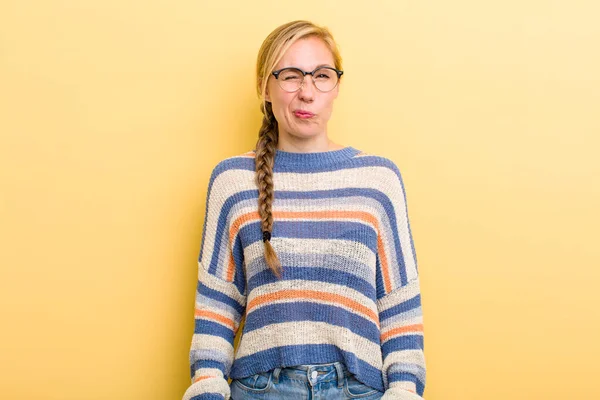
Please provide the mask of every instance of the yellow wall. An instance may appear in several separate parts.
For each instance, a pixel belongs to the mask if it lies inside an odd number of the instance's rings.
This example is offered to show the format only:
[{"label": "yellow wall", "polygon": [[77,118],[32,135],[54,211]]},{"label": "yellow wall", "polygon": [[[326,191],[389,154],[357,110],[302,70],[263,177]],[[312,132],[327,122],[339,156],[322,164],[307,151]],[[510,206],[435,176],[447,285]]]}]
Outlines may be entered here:
[{"label": "yellow wall", "polygon": [[427,400],[582,399],[600,398],[597,382],[600,331],[599,168],[600,130],[600,5],[595,1],[311,1],[253,1],[81,0],[0,1],[0,192],[1,260],[0,399],[86,400],[179,399],[189,383],[188,352],[192,333],[196,266],[209,172],[218,160],[253,148],[260,119],[253,83],[255,55],[263,39],[276,25],[302,17],[330,26],[340,43],[346,72],[330,128],[333,140],[393,158],[403,171],[422,282],[428,373]]}]

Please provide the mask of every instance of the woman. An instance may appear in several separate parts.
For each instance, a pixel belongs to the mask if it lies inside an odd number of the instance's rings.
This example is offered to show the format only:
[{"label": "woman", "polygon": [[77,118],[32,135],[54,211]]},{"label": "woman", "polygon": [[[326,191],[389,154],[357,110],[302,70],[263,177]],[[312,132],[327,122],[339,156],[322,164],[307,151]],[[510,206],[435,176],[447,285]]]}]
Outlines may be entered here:
[{"label": "woman", "polygon": [[[425,382],[422,318],[418,272],[408,217],[404,188],[398,167],[390,160],[338,144],[328,139],[327,126],[343,73],[339,51],[329,31],[306,21],[295,21],[278,27],[264,41],[257,60],[257,89],[262,101],[263,120],[255,150],[223,160],[212,171],[208,189],[205,221],[199,261],[194,330],[190,354],[192,382],[183,400],[241,399],[422,399]],[[234,339],[242,318],[246,317],[238,349],[234,355]]]}]

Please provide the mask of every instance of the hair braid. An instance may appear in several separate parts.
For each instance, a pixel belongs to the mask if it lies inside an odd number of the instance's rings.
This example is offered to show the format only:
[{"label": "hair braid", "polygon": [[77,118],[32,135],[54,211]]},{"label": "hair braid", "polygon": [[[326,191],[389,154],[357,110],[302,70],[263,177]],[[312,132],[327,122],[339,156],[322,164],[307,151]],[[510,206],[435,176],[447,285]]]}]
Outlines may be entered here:
[{"label": "hair braid", "polygon": [[272,110],[271,102],[262,102],[261,109],[264,115],[262,125],[259,131],[259,137],[256,145],[255,164],[256,172],[255,179],[259,190],[258,203],[258,209],[261,220],[261,227],[263,234],[263,238],[265,249],[265,258],[268,266],[278,278],[281,278],[282,266],[270,242],[270,236],[273,226],[272,205],[274,197],[273,176],[273,171],[274,159],[278,141],[278,125]]},{"label": "hair braid", "polygon": [[274,160],[279,138],[278,124],[273,112],[271,103],[266,100],[267,86],[271,74],[289,47],[302,38],[315,37],[320,38],[328,47],[332,54],[336,69],[342,69],[342,59],[338,47],[329,30],[325,27],[318,26],[309,21],[297,20],[279,26],[267,36],[258,52],[256,68],[256,85],[257,93],[262,103],[261,110],[264,115],[257,142],[255,152],[256,184],[259,190],[258,207],[265,250],[264,254],[267,265],[279,279],[282,274],[282,266],[270,242],[273,225],[272,205],[274,196],[273,175]]}]

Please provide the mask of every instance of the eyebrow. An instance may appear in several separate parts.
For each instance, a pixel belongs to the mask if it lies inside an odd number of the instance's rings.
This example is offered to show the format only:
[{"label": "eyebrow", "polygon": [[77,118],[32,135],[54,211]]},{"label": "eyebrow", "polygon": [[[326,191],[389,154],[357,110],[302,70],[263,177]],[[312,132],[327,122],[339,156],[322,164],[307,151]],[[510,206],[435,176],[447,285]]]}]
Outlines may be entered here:
[{"label": "eyebrow", "polygon": [[[313,70],[318,68],[325,67],[335,68],[335,67],[329,64],[318,64]],[[295,66],[289,66],[285,67],[282,67],[282,69],[285,68],[296,68],[302,70],[302,68]]]}]

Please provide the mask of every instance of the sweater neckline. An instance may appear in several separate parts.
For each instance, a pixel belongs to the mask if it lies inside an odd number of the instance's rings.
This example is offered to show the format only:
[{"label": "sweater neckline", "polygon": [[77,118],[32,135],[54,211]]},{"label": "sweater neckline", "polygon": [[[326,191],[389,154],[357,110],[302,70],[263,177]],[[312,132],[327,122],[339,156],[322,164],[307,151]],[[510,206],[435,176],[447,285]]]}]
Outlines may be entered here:
[{"label": "sweater neckline", "polygon": [[275,165],[287,165],[289,164],[319,167],[341,162],[354,156],[360,151],[351,146],[347,146],[339,149],[317,152],[292,152],[280,150],[276,150],[274,160]]}]

